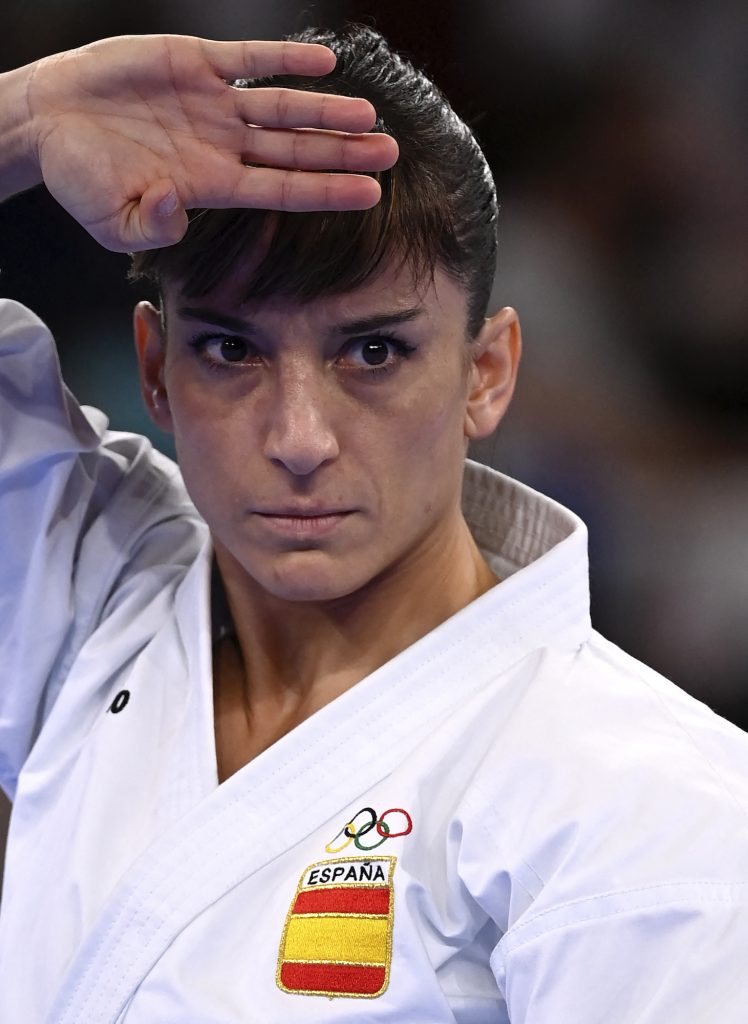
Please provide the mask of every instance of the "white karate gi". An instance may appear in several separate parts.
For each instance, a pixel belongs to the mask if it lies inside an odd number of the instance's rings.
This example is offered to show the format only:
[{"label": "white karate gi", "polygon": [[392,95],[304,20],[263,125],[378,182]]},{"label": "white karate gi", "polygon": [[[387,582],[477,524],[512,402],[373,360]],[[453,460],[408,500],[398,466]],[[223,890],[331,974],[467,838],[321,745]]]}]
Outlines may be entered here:
[{"label": "white karate gi", "polygon": [[463,507],[476,541],[502,582],[293,730],[218,787],[211,706],[210,539],[187,500],[176,469],[139,437],[105,432],[102,414],[81,411],[61,389],[50,335],[36,317],[13,302],[0,302],[0,673],[0,766],[3,785],[14,800],[0,932],[0,1021],[17,1024],[279,1024],[365,1021],[404,1024],[743,1024],[748,1018],[748,736],[595,634],[589,623],[585,527],[564,508],[487,468],[467,461]]}]

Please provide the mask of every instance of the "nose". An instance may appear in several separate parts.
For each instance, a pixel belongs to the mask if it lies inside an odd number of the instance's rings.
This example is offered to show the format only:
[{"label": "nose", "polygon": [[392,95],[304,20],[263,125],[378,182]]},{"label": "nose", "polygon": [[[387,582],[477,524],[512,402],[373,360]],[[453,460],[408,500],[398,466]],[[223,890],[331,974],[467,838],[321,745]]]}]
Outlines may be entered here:
[{"label": "nose", "polygon": [[324,463],[335,459],[339,453],[338,441],[330,420],[331,398],[323,383],[313,373],[300,371],[278,379],[269,403],[268,426],[263,449],[266,458],[282,463],[294,475],[308,475]]}]

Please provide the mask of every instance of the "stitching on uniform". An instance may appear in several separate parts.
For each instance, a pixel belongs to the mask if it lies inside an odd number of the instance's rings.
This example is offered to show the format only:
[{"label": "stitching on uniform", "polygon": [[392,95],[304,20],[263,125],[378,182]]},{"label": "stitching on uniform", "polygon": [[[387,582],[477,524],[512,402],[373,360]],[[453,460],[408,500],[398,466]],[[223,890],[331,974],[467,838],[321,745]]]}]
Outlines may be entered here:
[{"label": "stitching on uniform", "polygon": [[[117,914],[108,927],[94,949],[93,960],[106,944],[110,936],[122,922],[132,920],[138,908],[127,905],[129,901],[123,901]],[[109,993],[114,994],[113,985],[116,973],[108,970],[115,950],[111,949],[99,974],[99,983],[95,995],[100,998]],[[247,793],[239,793],[232,798],[230,802],[216,809],[197,831],[198,836],[210,830],[216,818],[224,816],[238,804],[247,799]],[[146,905],[164,879],[160,878],[163,868],[160,863],[151,869],[151,875],[156,875],[138,902],[141,906]],[[170,874],[166,879],[168,887],[158,906],[152,908],[137,928],[138,933],[142,933],[157,912],[168,900],[167,894],[174,884],[174,876]],[[344,736],[331,753],[329,749],[308,768],[292,777],[290,781],[297,779],[314,770],[341,747],[345,745],[346,740]],[[63,1009],[63,1014],[67,1014],[90,972],[90,968],[80,978]],[[142,951],[142,947],[136,950],[118,974],[125,977]],[[283,766],[284,772],[304,755],[306,749],[299,752]],[[423,670],[424,664],[422,663],[413,668],[406,678],[410,678]],[[385,696],[383,692],[376,690],[371,703],[381,702]],[[386,711],[375,712],[375,720],[379,721],[389,716]],[[465,639],[465,634],[451,644],[449,649],[461,645]],[[485,622],[476,626],[467,637],[472,636],[485,626]],[[102,992],[101,978],[112,977],[112,983],[104,985]],[[91,993],[85,997],[84,1007],[88,1005],[95,994]],[[434,655],[427,664],[432,663],[444,655],[441,651],[438,656]],[[275,778],[282,769],[278,768],[270,774],[269,779]],[[511,602],[512,606],[522,603],[523,595]],[[364,716],[366,708],[356,710],[356,716]],[[240,882],[242,878],[226,888],[224,892]],[[183,864],[190,863],[192,859],[189,855]],[[172,858],[177,851],[172,848],[170,851]],[[350,719],[346,726],[346,733],[350,727]],[[238,853],[231,862],[232,865],[238,858]],[[192,855],[197,856],[192,844]],[[132,897],[133,889],[131,885],[129,892]],[[162,921],[158,927],[161,928],[166,922]],[[142,887],[136,886],[135,892]],[[226,864],[224,868],[228,869],[230,865]]]},{"label": "stitching on uniform", "polygon": [[[372,708],[378,703],[381,709],[373,713],[374,721],[378,722],[391,717],[391,712],[386,708],[382,711],[381,702],[390,697],[391,687],[385,690],[376,690],[370,697],[365,708],[355,709],[353,718],[346,721],[344,734],[333,749],[327,748],[324,754],[311,763],[308,767],[289,776],[289,783],[300,779],[316,769],[347,743],[351,728],[351,721],[356,721],[368,712],[368,722],[371,729],[372,721]],[[463,646],[477,634],[494,626],[483,619],[468,633],[462,633],[451,642],[447,648],[434,653],[427,662],[420,661],[404,676],[398,676],[398,688],[408,692],[406,682],[416,675],[420,674],[425,675],[424,669],[443,661],[446,653],[450,653],[456,648]],[[132,967],[143,950],[142,945],[133,954],[120,972],[107,972],[115,950],[110,951],[98,976],[99,980],[95,994],[100,999],[105,996],[114,994],[115,973],[124,978]],[[137,908],[129,907],[127,902],[121,902],[119,910],[95,947],[91,963],[106,944],[110,936],[122,921],[132,920]],[[211,829],[216,818],[225,816],[238,804],[247,800],[248,793],[240,792],[232,797],[229,802],[218,807],[196,832],[197,836],[201,836]],[[167,886],[158,906],[151,908],[137,929],[139,935],[149,925],[154,915],[164,904],[168,904],[168,896],[174,887],[174,876],[171,872],[166,878]],[[142,908],[164,880],[158,877],[164,871],[160,862],[149,872],[156,877],[137,902]],[[290,767],[309,751],[306,747],[269,774],[268,782],[275,779],[280,772],[288,773]],[[63,1014],[67,1014],[72,1004],[91,972],[91,967],[81,975],[63,1009]],[[528,602],[528,592],[523,592],[504,603],[505,613],[514,612]],[[539,581],[529,592],[537,599],[538,595],[548,591],[552,583],[556,584],[556,577],[551,581]],[[166,856],[171,860],[183,848],[184,844],[171,847]],[[521,655],[514,660],[503,666],[501,670],[502,675],[525,656]],[[469,690],[471,694],[481,689],[486,683],[481,675],[481,681]],[[515,642],[524,640],[525,632],[517,631],[512,634]],[[244,875],[224,889],[223,894],[241,882],[248,876]],[[113,979],[102,991],[101,978],[108,975]],[[89,1005],[94,994],[89,987],[89,993],[84,1000],[84,1007]],[[569,575],[569,571],[566,567],[560,575],[564,577]],[[395,702],[395,706],[401,706],[407,702],[404,700]],[[191,833],[193,838],[191,846],[194,852],[195,833]],[[162,920],[158,927],[157,932],[167,923]],[[231,865],[240,857],[238,853],[232,860]],[[567,610],[559,608],[558,617]],[[337,730],[342,733],[343,729],[342,724]],[[129,890],[131,897],[133,893],[132,885]],[[462,692],[460,696],[463,700],[466,694]],[[141,890],[141,886],[136,886],[135,891]],[[550,614],[549,621],[553,621],[554,617]],[[437,676],[442,676],[437,668]],[[225,868],[229,869],[229,864],[225,864]],[[187,862],[191,862],[188,855]]]},{"label": "stitching on uniform", "polygon": [[[375,998],[383,994],[389,986],[392,958],[395,892],[394,887],[394,872],[398,857],[384,855],[371,857],[371,862],[385,860],[389,862],[386,884],[388,891],[388,915],[376,915],[369,913],[336,912],[332,913],[311,912],[298,915],[294,910],[297,898],[303,890],[303,883],[308,873],[315,868],[335,864],[368,861],[366,857],[352,856],[316,862],[303,870],[287,913],[278,951],[276,975],[276,984],[281,991],[292,994],[304,995],[325,995],[332,998]],[[317,961],[290,959],[285,956],[288,935],[293,917],[314,918],[337,918],[341,917],[374,920],[386,920],[387,924],[385,956],[385,963],[365,965],[360,961],[325,961],[329,967],[338,964],[346,966],[370,966],[382,969],[384,973],[382,983],[376,992],[368,993],[319,989],[309,990],[288,988],[282,981],[282,968],[285,963],[321,963]],[[371,882],[359,887],[365,889],[382,888],[381,883]],[[321,890],[335,888],[334,883],[320,885]],[[349,886],[353,890],[360,886]]]},{"label": "stitching on uniform", "polygon": [[[533,917],[509,930],[499,943],[500,948],[506,943],[512,947],[504,955],[508,959],[518,950],[539,939],[561,930],[591,921],[604,920],[624,914],[665,906],[685,905],[690,897],[694,897],[697,890],[706,887],[720,888],[724,890],[735,889],[744,889],[748,893],[748,883],[741,882],[725,883],[700,881],[691,883],[664,883],[652,886],[609,892],[565,903],[541,912]],[[635,894],[643,894],[660,890],[681,888],[685,891],[683,895],[657,900],[644,900],[622,908],[606,910],[602,907],[600,913],[577,917],[570,921],[565,921],[514,943],[514,935],[534,925],[543,918],[577,906],[581,906],[613,898]],[[744,896],[737,896],[710,894],[709,904],[735,904],[741,902]]]}]

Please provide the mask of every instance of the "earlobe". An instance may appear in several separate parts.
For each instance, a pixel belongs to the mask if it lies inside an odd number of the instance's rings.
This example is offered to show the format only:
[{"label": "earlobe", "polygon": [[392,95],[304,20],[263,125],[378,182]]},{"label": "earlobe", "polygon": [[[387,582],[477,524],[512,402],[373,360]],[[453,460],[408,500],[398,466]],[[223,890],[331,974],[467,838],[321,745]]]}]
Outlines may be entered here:
[{"label": "earlobe", "polygon": [[160,313],[150,302],[142,301],[136,305],[133,316],[134,337],[138,363],[141,391],[146,408],[151,418],[158,427],[167,432],[172,432],[172,422],[165,382],[165,363],[166,349]]},{"label": "earlobe", "polygon": [[482,329],[473,343],[473,362],[465,418],[464,434],[469,440],[485,438],[492,434],[505,414],[513,395],[521,353],[521,329],[516,311],[510,307],[505,307],[484,322]]}]

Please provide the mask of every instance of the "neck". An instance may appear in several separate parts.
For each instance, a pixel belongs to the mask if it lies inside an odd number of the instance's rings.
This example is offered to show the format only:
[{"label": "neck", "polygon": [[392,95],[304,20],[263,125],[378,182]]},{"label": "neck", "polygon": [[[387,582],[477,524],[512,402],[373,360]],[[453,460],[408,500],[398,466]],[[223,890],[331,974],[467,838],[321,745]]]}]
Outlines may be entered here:
[{"label": "neck", "polygon": [[215,546],[216,558],[226,590],[243,669],[243,705],[250,720],[263,713],[302,720],[396,656],[498,582],[477,547],[461,515],[449,541],[427,544],[398,566],[346,597],[321,603],[285,601],[265,592],[218,542]]}]

